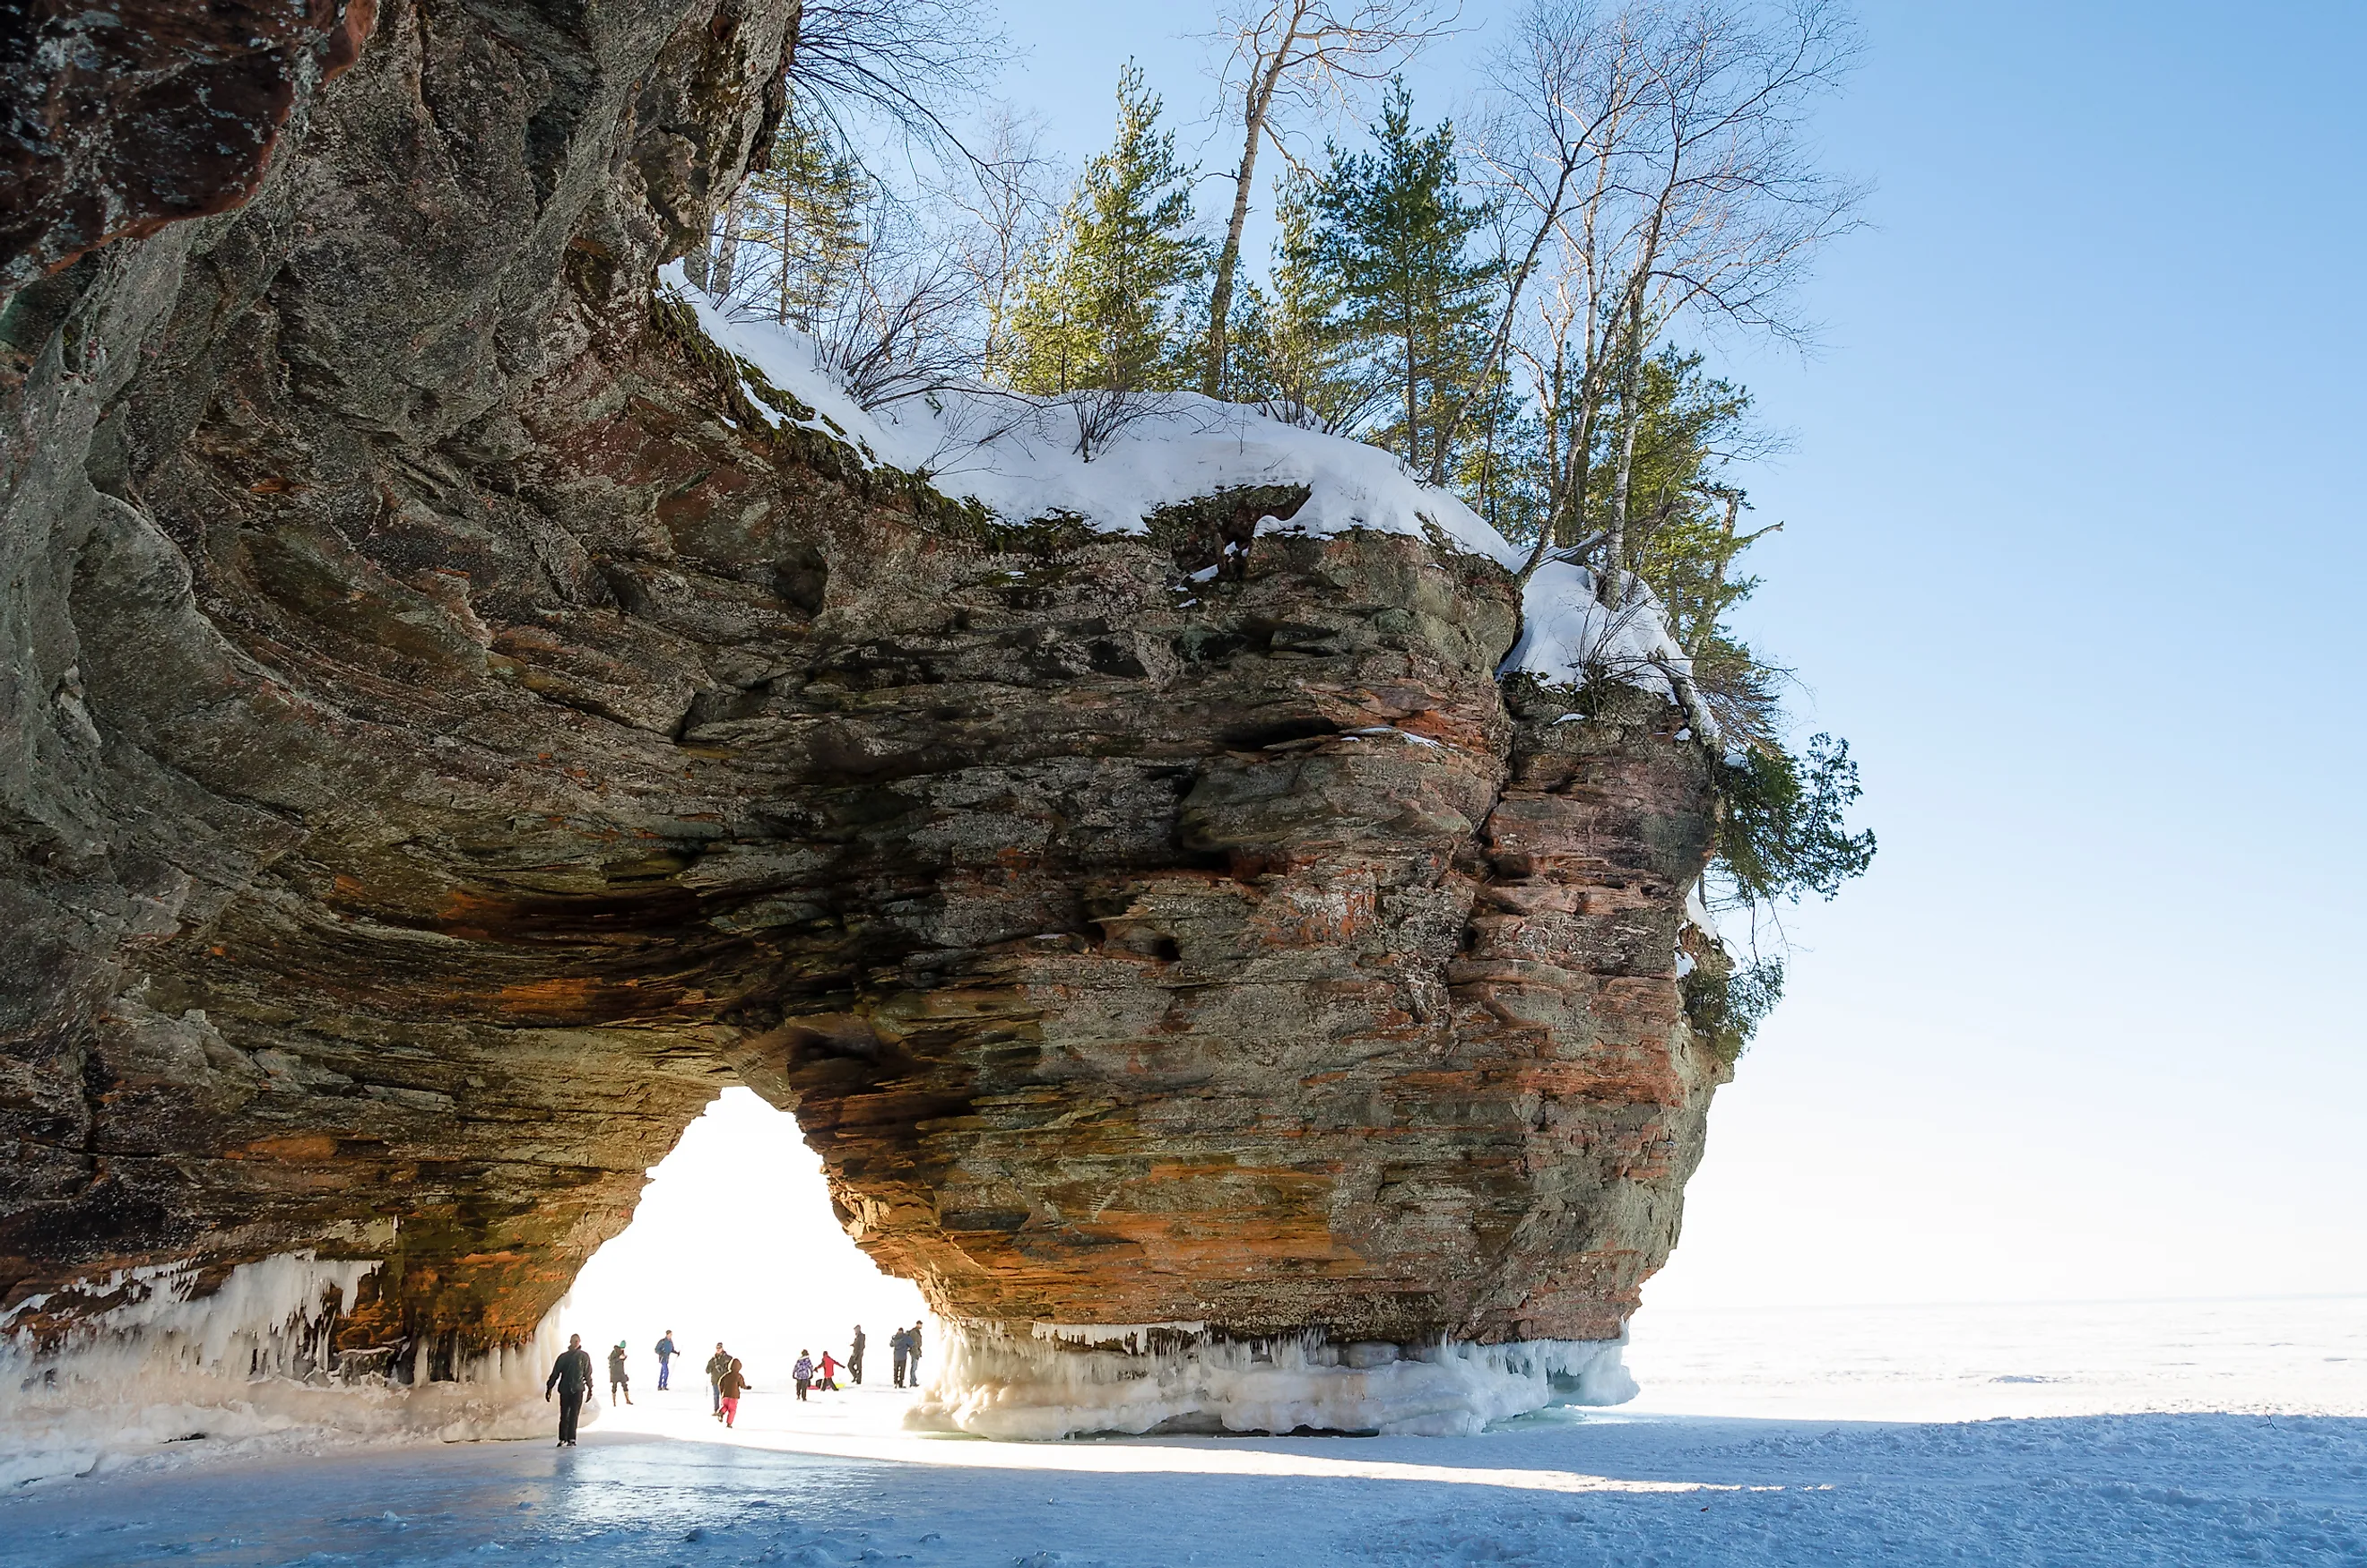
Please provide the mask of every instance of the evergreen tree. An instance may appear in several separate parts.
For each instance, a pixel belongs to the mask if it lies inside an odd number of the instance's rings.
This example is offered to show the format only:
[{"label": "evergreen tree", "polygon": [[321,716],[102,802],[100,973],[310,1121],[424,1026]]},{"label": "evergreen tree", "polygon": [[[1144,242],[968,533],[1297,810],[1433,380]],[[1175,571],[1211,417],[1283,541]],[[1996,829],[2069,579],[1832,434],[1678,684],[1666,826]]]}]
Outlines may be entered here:
[{"label": "evergreen tree", "polygon": [[[1763,443],[1750,419],[1749,392],[1704,371],[1703,356],[1670,345],[1646,360],[1632,379],[1636,437],[1630,467],[1627,567],[1648,585],[1663,608],[1676,639],[1693,661],[1695,685],[1732,744],[1748,749],[1774,745],[1781,725],[1779,687],[1784,672],[1764,664],[1726,624],[1727,614],[1756,590],[1758,580],[1733,570],[1741,554],[1773,527],[1745,533],[1738,528],[1748,497],[1723,479],[1726,462],[1756,452]],[[1607,527],[1628,412],[1615,398],[1596,424],[1577,533],[1600,538]],[[1554,470],[1534,441],[1521,456],[1531,467],[1510,477],[1512,488],[1534,494],[1553,481]]]},{"label": "evergreen tree", "polygon": [[[1745,389],[1704,372],[1703,355],[1669,346],[1645,362],[1635,378],[1637,439],[1631,465],[1629,509],[1629,568],[1643,576],[1661,599],[1680,643],[1692,649],[1716,628],[1728,608],[1749,593],[1756,580],[1727,578],[1725,569],[1751,536],[1732,536],[1732,516],[1742,506],[1741,493],[1720,483],[1719,471],[1727,459],[1757,444],[1750,424],[1750,396]],[[1611,471],[1619,455],[1609,433],[1624,424],[1626,412],[1614,401],[1590,493],[1598,513],[1609,506]],[[1606,519],[1599,514],[1588,519],[1589,529],[1601,529]]]},{"label": "evergreen tree", "polygon": [[875,192],[857,162],[820,134],[792,119],[784,125],[766,167],[753,172],[732,207],[734,228],[725,235],[726,254],[751,242],[767,252],[767,265],[752,277],[750,269],[724,264],[722,273],[732,292],[749,303],[760,303],[776,320],[812,333],[849,279],[865,245],[864,216]]},{"label": "evergreen tree", "polygon": [[1455,132],[1450,122],[1422,133],[1413,128],[1410,92],[1399,81],[1384,107],[1372,151],[1348,154],[1333,148],[1331,166],[1314,198],[1320,223],[1317,252],[1336,277],[1353,329],[1372,346],[1397,403],[1394,419],[1373,435],[1434,484],[1444,484],[1455,471],[1448,434],[1463,400],[1486,393],[1492,308],[1502,271],[1497,260],[1470,258],[1473,237],[1489,221],[1487,208],[1465,201],[1458,188]]},{"label": "evergreen tree", "polygon": [[1361,423],[1382,389],[1363,358],[1336,270],[1327,265],[1319,251],[1313,182],[1296,172],[1285,178],[1276,203],[1277,233],[1268,287],[1246,284],[1229,328],[1229,373],[1237,400],[1263,403],[1277,418],[1327,431],[1342,432]]},{"label": "evergreen tree", "polygon": [[1026,271],[1012,317],[1009,380],[1019,390],[1048,395],[1090,390],[1122,393],[1174,389],[1189,377],[1182,307],[1206,271],[1206,244],[1192,234],[1191,172],[1176,161],[1172,132],[1157,129],[1162,102],[1145,88],[1141,70],[1130,64],[1120,73],[1116,131],[1110,150],[1091,161],[1047,243]]}]

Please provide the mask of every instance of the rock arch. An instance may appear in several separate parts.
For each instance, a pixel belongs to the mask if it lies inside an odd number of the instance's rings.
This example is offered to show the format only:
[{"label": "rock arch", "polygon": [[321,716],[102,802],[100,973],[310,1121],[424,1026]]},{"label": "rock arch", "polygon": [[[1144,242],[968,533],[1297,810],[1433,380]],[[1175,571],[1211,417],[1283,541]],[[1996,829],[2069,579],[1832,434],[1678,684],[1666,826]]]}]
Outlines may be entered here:
[{"label": "rock arch", "polygon": [[697,1108],[733,1080],[797,1112],[857,1241],[954,1319],[996,1325],[1200,1324],[1229,1335],[1399,1342],[1612,1338],[1670,1246],[1719,1063],[1686,1029],[1675,980],[1685,897],[1708,852],[1707,761],[1673,709],[1637,693],[1566,725],[1567,703],[1495,676],[1519,603],[1502,569],[1400,536],[1248,537],[1238,572],[1186,604],[1179,573],[1242,506],[1206,497],[1143,537],[991,524],[805,431],[771,432],[717,350],[649,288],[779,112],[768,91],[794,7],[675,0],[591,20],[392,0],[350,72],[302,76],[278,148],[245,205],[90,252],[11,302],[5,603],[11,733],[0,957],[7,974],[0,1309],[38,1336],[105,1312],[124,1269],[173,1262],[206,1280],[289,1252],[376,1261],[333,1333],[341,1349],[396,1346],[415,1377],[527,1337]]}]

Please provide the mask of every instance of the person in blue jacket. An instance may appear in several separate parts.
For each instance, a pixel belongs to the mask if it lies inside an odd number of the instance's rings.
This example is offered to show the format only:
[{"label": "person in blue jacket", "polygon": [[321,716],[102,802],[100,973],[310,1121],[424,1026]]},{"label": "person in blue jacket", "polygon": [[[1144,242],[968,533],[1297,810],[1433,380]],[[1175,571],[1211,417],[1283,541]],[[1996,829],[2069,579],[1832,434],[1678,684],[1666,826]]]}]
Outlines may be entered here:
[{"label": "person in blue jacket", "polygon": [[654,1348],[659,1367],[656,1388],[664,1392],[669,1386],[670,1360],[678,1351],[668,1328]]}]

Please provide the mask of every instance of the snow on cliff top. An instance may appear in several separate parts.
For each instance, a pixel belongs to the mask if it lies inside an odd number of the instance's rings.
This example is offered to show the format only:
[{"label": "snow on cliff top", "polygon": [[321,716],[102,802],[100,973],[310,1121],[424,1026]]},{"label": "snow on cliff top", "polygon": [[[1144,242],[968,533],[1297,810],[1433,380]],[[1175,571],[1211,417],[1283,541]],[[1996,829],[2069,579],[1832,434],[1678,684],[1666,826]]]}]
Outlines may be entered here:
[{"label": "snow on cliff top", "polygon": [[[687,281],[678,262],[661,274],[660,287],[691,310],[706,336],[769,383],[815,412],[806,426],[835,437],[874,463],[921,473],[941,493],[977,502],[1011,524],[1067,513],[1104,532],[1139,534],[1158,509],[1228,489],[1304,485],[1309,496],[1288,521],[1263,519],[1260,530],[1326,536],[1359,528],[1418,537],[1519,570],[1527,556],[1454,495],[1421,482],[1394,455],[1359,441],[1285,423],[1252,409],[1189,393],[1158,394],[1142,415],[1104,441],[1091,462],[1079,457],[1075,412],[1059,402],[975,384],[952,386],[866,411],[822,367],[817,344],[806,333],[727,308]],[[1524,593],[1523,635],[1499,673],[1527,672],[1551,683],[1580,684],[1588,671],[1674,696],[1667,671],[1691,669],[1649,595],[1615,613],[1596,602],[1591,575],[1578,566],[1549,561],[1530,579]],[[766,418],[778,425],[793,422],[756,399]]]},{"label": "snow on cliff top", "polygon": [[1613,610],[1596,597],[1594,574],[1573,563],[1550,559],[1541,565],[1524,588],[1523,625],[1520,637],[1498,671],[1501,676],[1525,671],[1550,683],[1582,684],[1590,673],[1678,699],[1672,674],[1691,678],[1691,662],[1670,632],[1659,602],[1638,582],[1623,608]]}]

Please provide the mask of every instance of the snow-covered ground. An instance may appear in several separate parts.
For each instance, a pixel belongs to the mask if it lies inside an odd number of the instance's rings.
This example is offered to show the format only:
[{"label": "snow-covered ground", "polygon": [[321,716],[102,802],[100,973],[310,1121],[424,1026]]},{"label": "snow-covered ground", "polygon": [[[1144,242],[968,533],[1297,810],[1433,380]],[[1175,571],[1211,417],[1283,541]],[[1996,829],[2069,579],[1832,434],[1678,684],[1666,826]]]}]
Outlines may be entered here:
[{"label": "snow-covered ground", "polygon": [[1648,1285],[1626,1359],[1644,1393],[1622,1413],[1924,1422],[2151,1413],[2285,1415],[2367,1417],[2367,1297],[1701,1310],[1653,1306]]},{"label": "snow-covered ground", "polygon": [[1631,1359],[1647,1393],[1619,1412],[1546,1413],[1464,1438],[1167,1438],[1021,1444],[902,1432],[905,1396],[878,1385],[800,1405],[761,1367],[739,1431],[725,1433],[706,1416],[704,1389],[655,1395],[604,1416],[575,1451],[530,1443],[425,1444],[204,1462],[203,1442],[95,1478],[39,1483],[0,1502],[0,1562],[15,1564],[1256,1564],[1415,1563],[1690,1564],[2367,1562],[2367,1301],[2337,1301],[1651,1314],[1640,1317]]}]

